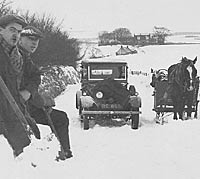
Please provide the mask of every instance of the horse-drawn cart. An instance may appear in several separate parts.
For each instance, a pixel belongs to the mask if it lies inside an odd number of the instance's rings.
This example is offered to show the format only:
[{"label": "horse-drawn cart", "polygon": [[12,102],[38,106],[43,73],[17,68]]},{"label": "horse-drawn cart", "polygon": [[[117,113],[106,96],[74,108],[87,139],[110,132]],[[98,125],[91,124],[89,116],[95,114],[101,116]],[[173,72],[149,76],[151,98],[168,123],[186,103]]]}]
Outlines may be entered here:
[{"label": "horse-drawn cart", "polygon": [[[168,82],[168,71],[165,69],[161,69],[157,71],[154,71],[152,77],[152,81],[150,84],[154,89],[152,97],[153,95],[154,99],[154,106],[152,110],[156,112],[156,116],[155,119],[157,123],[163,124],[165,121],[165,117],[175,112],[173,101],[171,97],[167,94]],[[194,113],[194,118],[197,118],[198,105],[199,99],[198,101],[199,82],[199,77],[196,77],[194,81],[194,88],[192,94],[192,101],[191,112]],[[189,111],[188,110],[187,102],[185,99],[184,109],[184,113]]]}]

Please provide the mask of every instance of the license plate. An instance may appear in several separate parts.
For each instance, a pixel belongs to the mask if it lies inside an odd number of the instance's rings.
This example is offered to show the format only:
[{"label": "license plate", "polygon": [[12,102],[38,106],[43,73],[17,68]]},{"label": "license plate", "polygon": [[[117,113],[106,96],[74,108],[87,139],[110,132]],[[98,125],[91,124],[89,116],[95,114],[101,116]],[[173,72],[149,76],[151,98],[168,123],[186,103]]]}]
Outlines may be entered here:
[{"label": "license plate", "polygon": [[119,104],[101,104],[101,108],[104,109],[122,109],[122,106]]}]

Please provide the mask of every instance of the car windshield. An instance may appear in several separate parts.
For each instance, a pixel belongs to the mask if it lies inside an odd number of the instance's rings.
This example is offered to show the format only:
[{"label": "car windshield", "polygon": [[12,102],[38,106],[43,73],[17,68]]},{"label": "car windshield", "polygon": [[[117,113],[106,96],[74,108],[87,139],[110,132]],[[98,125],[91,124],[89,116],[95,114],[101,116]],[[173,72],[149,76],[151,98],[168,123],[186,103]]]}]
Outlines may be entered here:
[{"label": "car windshield", "polygon": [[108,78],[112,78],[118,80],[125,80],[126,78],[126,66],[123,64],[102,64],[98,63],[100,64],[92,64],[89,66],[88,67],[88,79],[91,80],[100,80]]}]

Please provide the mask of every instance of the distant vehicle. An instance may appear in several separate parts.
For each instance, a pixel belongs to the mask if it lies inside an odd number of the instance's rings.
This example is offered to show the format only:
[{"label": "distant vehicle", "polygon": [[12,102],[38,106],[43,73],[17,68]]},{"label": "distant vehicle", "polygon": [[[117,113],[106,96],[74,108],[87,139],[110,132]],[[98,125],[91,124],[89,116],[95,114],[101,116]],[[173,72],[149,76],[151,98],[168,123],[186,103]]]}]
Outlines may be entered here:
[{"label": "distant vehicle", "polygon": [[119,118],[126,121],[130,120],[132,129],[138,129],[139,121],[139,114],[142,113],[138,110],[141,106],[141,99],[135,89],[134,85],[129,85],[127,81],[128,79],[128,70],[127,62],[123,60],[113,59],[107,59],[90,59],[82,61],[81,68],[81,88],[76,94],[76,107],[79,111],[80,118],[83,123],[84,130],[89,129],[89,120],[102,119],[106,116],[110,119],[111,118]]}]

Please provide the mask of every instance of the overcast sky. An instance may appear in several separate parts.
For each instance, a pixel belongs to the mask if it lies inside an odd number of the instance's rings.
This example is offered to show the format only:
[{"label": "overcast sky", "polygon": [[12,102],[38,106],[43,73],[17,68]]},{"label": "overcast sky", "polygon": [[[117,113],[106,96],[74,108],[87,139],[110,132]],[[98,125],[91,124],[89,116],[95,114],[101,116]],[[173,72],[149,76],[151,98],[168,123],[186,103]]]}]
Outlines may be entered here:
[{"label": "overcast sky", "polygon": [[79,33],[83,35],[87,33],[96,34],[100,31],[105,30],[110,32],[117,28],[121,27],[125,27],[131,30],[132,33],[145,33],[152,32],[154,26],[163,26],[175,32],[180,31],[195,31],[200,32],[200,0],[13,0],[12,6],[19,9],[26,10],[40,14],[46,13],[56,18],[59,23],[63,20],[63,29],[68,31],[72,33]]}]

